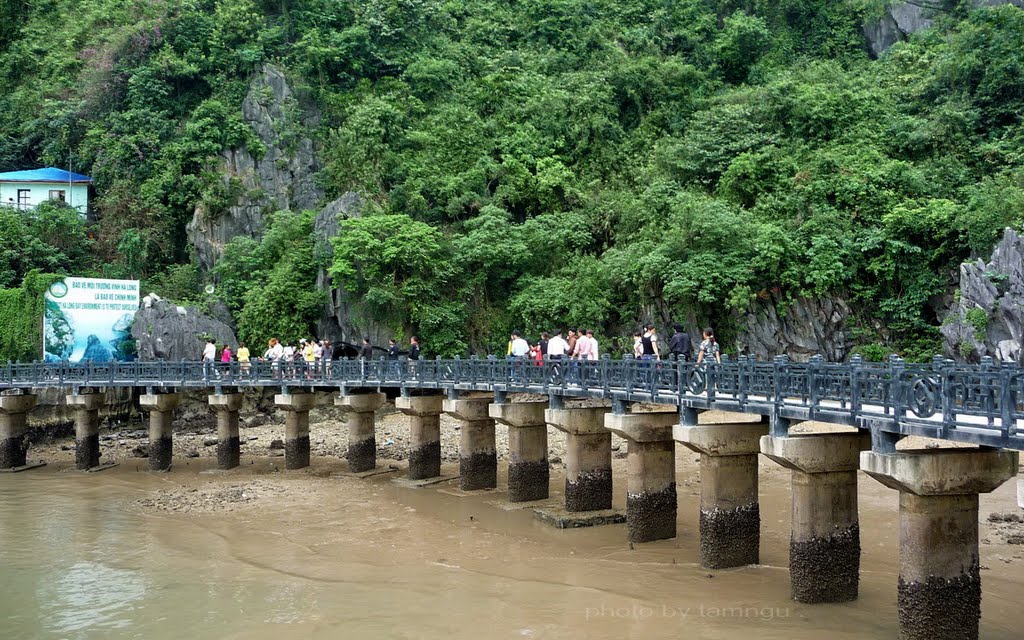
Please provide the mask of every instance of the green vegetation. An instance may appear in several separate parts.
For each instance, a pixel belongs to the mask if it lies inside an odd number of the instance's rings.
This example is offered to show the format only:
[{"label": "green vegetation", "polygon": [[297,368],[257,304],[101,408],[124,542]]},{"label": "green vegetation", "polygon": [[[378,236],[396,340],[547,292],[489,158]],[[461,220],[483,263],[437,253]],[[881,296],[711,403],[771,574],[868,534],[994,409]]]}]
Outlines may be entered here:
[{"label": "green vegetation", "polygon": [[42,318],[45,302],[44,294],[52,283],[61,279],[61,276],[32,271],[25,275],[19,287],[14,288],[0,289],[0,324],[4,329],[0,334],[0,362],[20,361],[24,362],[39,361],[42,356]]},{"label": "green vegetation", "polygon": [[[1009,6],[969,11],[951,0],[933,28],[873,61],[866,54],[860,25],[885,4],[876,0],[547,0],[456,2],[442,0],[198,0],[143,2],[135,0],[0,2],[0,74],[7,89],[0,97],[0,169],[68,162],[96,179],[98,221],[88,258],[45,258],[6,241],[1,284],[15,287],[29,267],[60,271],[84,263],[102,275],[142,277],[199,300],[204,277],[218,279],[217,293],[236,314],[243,338],[255,344],[274,332],[285,340],[309,333],[319,314],[315,275],[321,267],[395,332],[422,334],[433,354],[500,347],[513,326],[533,332],[564,322],[597,326],[610,335],[621,334],[643,317],[662,321],[689,316],[716,326],[727,345],[739,312],[760,294],[846,296],[857,311],[851,321],[865,338],[880,319],[894,351],[921,358],[937,345],[938,302],[959,262],[989,250],[1003,226],[1022,224],[1024,202],[1024,10]],[[212,275],[191,267],[183,229],[198,204],[215,216],[230,202],[217,169],[219,152],[239,146],[263,153],[239,110],[252,72],[268,61],[279,65],[307,86],[321,110],[322,183],[330,197],[357,189],[372,206],[363,218],[343,221],[330,262],[314,250],[310,213],[277,214],[264,241],[236,240]]]}]

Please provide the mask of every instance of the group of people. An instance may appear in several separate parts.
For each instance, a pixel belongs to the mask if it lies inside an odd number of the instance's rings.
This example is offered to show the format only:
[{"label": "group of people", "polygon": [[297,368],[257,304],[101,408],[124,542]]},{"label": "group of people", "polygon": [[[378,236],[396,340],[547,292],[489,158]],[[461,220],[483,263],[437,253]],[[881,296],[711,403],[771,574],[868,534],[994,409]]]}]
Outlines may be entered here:
[{"label": "group of people", "polygon": [[[533,361],[539,364],[546,360],[599,360],[599,344],[592,330],[579,328],[567,330],[567,337],[563,338],[561,330],[555,330],[553,338],[545,331],[535,343],[530,343],[517,331],[512,332],[507,348],[507,357],[511,359]],[[652,323],[633,333],[633,355],[636,359],[661,361],[663,351],[659,345],[656,327]],[[674,333],[667,344],[668,353],[677,360],[693,361],[692,340],[681,324],[674,324]],[[715,338],[713,328],[703,329],[703,338],[697,349],[696,363],[721,362],[720,348]]]},{"label": "group of people", "polygon": [[[512,332],[507,347],[507,358],[515,360],[531,361],[540,364],[547,360],[595,361],[599,359],[599,344],[592,329],[569,329],[564,338],[562,330],[555,330],[552,336],[545,331],[535,343],[528,342],[519,331]],[[330,340],[300,339],[298,346],[284,345],[276,338],[271,338],[260,360],[277,364],[305,362],[311,369],[319,362],[330,363],[334,358],[334,345]],[[230,345],[224,344],[219,348],[212,338],[206,341],[202,357],[203,363],[220,364],[240,363],[243,372],[250,368],[252,357],[245,343],[241,341],[237,350],[233,351]],[[648,324],[633,334],[633,357],[646,361],[660,361],[663,356],[654,324]],[[692,340],[681,324],[674,324],[674,333],[667,344],[667,352],[677,360],[689,361],[693,359]],[[696,363],[721,362],[720,350],[712,328],[704,328],[702,340],[697,348]],[[389,339],[386,351],[387,360],[396,360],[404,353],[410,361],[420,360],[420,345],[416,336],[411,336],[408,351],[403,351],[395,339]],[[372,360],[374,348],[369,337],[364,337],[357,356],[364,360]]]},{"label": "group of people", "polygon": [[215,340],[208,338],[204,347],[202,358],[203,362],[208,363],[216,363],[227,364],[236,361],[247,367],[251,361],[251,356],[249,350],[244,342],[240,342],[237,350],[233,351],[230,345],[224,344],[218,349]]},{"label": "group of people", "polygon": [[[660,361],[662,356],[659,348],[656,327],[652,324],[644,326],[642,330],[634,332],[633,356],[638,359]],[[692,346],[692,340],[681,324],[674,324],[674,333],[669,340],[668,351],[675,359],[689,362],[693,359]],[[699,364],[711,361],[721,363],[721,353],[712,328],[708,327],[703,330],[703,338],[698,347],[696,362]]]},{"label": "group of people", "polygon": [[512,332],[507,348],[507,357],[518,360],[530,360],[541,364],[545,359],[556,360],[566,359],[575,360],[599,360],[599,344],[592,331],[580,328],[567,330],[567,338],[563,338],[561,330],[556,330],[552,337],[546,332],[542,333],[538,341],[531,344],[517,331]]}]

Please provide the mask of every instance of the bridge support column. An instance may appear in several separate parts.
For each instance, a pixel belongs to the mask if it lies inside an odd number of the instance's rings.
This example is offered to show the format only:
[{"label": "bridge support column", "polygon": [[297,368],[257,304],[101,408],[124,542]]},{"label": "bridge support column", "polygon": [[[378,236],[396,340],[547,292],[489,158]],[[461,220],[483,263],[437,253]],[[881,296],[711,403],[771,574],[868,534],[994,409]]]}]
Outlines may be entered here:
[{"label": "bridge support column", "polygon": [[275,395],[275,404],[285,412],[285,468],[289,470],[301,469],[310,466],[309,411],[316,405],[316,395],[312,393],[289,393]]},{"label": "bridge support column", "polygon": [[495,421],[489,417],[488,408],[491,402],[490,398],[472,398],[470,399],[447,399],[443,401],[443,411],[460,421],[460,488],[466,491],[497,487],[497,458],[495,440]]},{"label": "bridge support column", "polygon": [[605,416],[605,427],[628,440],[627,473],[627,524],[629,540],[633,542],[645,542],[676,537],[677,499],[675,476],[675,454],[672,427],[679,422],[679,414],[674,411],[670,413],[609,414]]},{"label": "bridge support column", "polygon": [[87,470],[98,466],[100,457],[99,430],[99,411],[104,405],[106,401],[104,393],[83,390],[83,392],[66,396],[66,403],[73,408],[76,436],[75,462],[77,470]]},{"label": "bridge support column", "polygon": [[335,405],[341,408],[346,414],[348,433],[348,448],[346,456],[350,471],[354,473],[359,473],[373,470],[376,466],[375,412],[386,402],[386,396],[382,393],[367,393],[361,394],[344,395],[335,399]]},{"label": "bridge support column", "polygon": [[159,394],[147,394],[140,396],[140,408],[149,413],[150,426],[149,433],[150,442],[149,461],[149,468],[154,471],[166,471],[170,469],[172,464],[173,440],[173,423],[174,411],[180,403],[180,393],[161,393]]},{"label": "bridge support column", "polygon": [[900,562],[898,590],[899,639],[904,640],[972,640],[978,638],[981,596],[978,530],[979,493],[991,492],[1018,472],[1018,453],[1004,450],[947,449],[922,451],[904,451],[886,454],[864,451],[860,458],[860,468],[886,486],[900,491]]},{"label": "bridge support column", "polygon": [[27,447],[25,437],[28,413],[37,405],[37,396],[29,394],[22,395],[8,395],[0,396],[0,469],[9,469],[26,466]]},{"label": "bridge support column", "polygon": [[705,568],[720,569],[759,563],[760,523],[758,488],[758,464],[759,438],[768,432],[768,424],[750,423],[708,425],[675,425],[672,430],[674,439],[700,455],[701,502],[700,507],[700,542],[701,564]]},{"label": "bridge support column", "polygon": [[1018,480],[1017,497],[1018,504],[1020,508],[1024,509],[1024,480]]},{"label": "bridge support column", "polygon": [[576,512],[612,509],[613,491],[611,444],[611,432],[604,428],[604,419],[609,410],[605,407],[590,408],[546,409],[545,421],[566,434],[566,454],[565,507],[567,511]]},{"label": "bridge support column", "polygon": [[396,408],[404,414],[410,416],[410,451],[408,477],[413,480],[422,480],[441,476],[440,415],[443,411],[443,399],[441,395],[427,396],[399,397],[395,401]]},{"label": "bridge support column", "polygon": [[508,476],[509,498],[512,503],[548,499],[550,474],[547,452],[548,450],[547,427],[544,414],[548,405],[547,401],[537,402],[497,403],[489,405],[489,416],[499,422],[509,427],[509,465]]},{"label": "bridge support column", "polygon": [[215,412],[217,417],[218,436],[217,453],[218,469],[227,470],[239,466],[240,460],[239,413],[242,402],[242,395],[238,393],[221,393],[208,396],[208,403]]},{"label": "bridge support column", "polygon": [[791,598],[801,603],[828,603],[852,601],[858,597],[861,552],[857,492],[857,471],[861,451],[870,447],[869,435],[854,432],[796,435],[785,437],[764,436],[761,440],[761,452],[784,467],[792,470],[792,509],[790,553]]}]

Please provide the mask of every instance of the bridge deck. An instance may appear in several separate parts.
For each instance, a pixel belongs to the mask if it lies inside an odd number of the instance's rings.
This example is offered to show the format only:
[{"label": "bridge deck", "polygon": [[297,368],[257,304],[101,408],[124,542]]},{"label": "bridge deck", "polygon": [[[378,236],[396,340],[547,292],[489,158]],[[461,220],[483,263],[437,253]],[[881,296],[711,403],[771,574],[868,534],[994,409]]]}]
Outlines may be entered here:
[{"label": "bridge deck", "polygon": [[701,410],[712,409],[761,415],[792,421],[814,420],[892,434],[915,435],[993,447],[1024,450],[1024,370],[1013,366],[978,365],[966,366],[940,360],[924,365],[819,362],[799,364],[782,361],[759,363],[742,359],[717,365],[608,359],[590,362],[550,361],[543,363],[472,358],[468,359],[405,361],[359,360],[307,363],[278,363],[262,362],[221,364],[152,362],[86,364],[10,364],[0,370],[0,389],[123,387],[162,389],[211,389],[265,387],[321,389],[398,388],[407,393],[421,390],[515,392],[664,404]]}]

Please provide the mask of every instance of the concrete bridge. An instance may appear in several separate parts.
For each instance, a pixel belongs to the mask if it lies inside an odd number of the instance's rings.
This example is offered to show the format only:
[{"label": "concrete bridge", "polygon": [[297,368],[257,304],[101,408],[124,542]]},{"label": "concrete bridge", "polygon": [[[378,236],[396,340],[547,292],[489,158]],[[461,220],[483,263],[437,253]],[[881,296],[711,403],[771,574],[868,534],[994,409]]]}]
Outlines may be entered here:
[{"label": "concrete bridge", "polygon": [[[218,422],[218,467],[229,470],[239,464],[241,387],[276,387],[275,404],[285,412],[285,467],[296,470],[310,464],[309,415],[319,391],[339,392],[334,403],[349,413],[349,468],[356,473],[376,467],[375,411],[393,396],[397,409],[410,417],[409,479],[422,480],[441,476],[440,414],[460,420],[460,484],[465,491],[492,488],[497,485],[496,421],[509,426],[509,500],[522,503],[548,498],[547,424],[567,434],[565,509],[578,514],[612,507],[611,433],[628,440],[626,521],[629,541],[639,543],[676,537],[675,445],[679,443],[701,455],[700,553],[702,566],[718,569],[759,563],[758,453],[792,470],[791,588],[794,600],[805,603],[844,602],[858,597],[860,550],[856,479],[858,469],[900,493],[900,555],[898,597],[901,639],[977,639],[981,596],[978,538],[979,494],[991,492],[1018,473],[1018,450],[1024,449],[1024,370],[987,361],[969,367],[938,358],[923,366],[894,359],[885,364],[851,363],[726,360],[720,365],[625,360],[525,362],[489,359],[343,361],[214,365],[199,363],[11,364],[0,370],[0,470],[26,467],[24,431],[39,388],[65,387],[76,415],[76,466],[85,470],[99,463],[99,413],[107,387],[137,387],[150,421],[150,469],[170,469],[174,413],[182,390],[205,390]],[[897,451],[896,442],[910,434],[976,446]],[[759,422],[699,425],[698,413],[711,409],[762,416]],[[844,433],[790,434],[792,424],[810,420],[850,426]],[[508,402],[509,393],[539,394],[549,399],[541,402]],[[611,406],[580,406],[579,399],[603,399]]]}]

